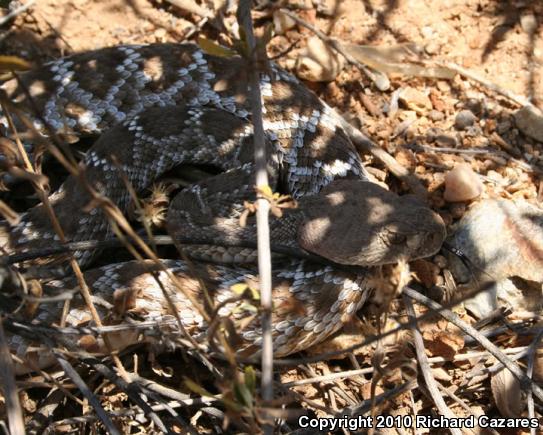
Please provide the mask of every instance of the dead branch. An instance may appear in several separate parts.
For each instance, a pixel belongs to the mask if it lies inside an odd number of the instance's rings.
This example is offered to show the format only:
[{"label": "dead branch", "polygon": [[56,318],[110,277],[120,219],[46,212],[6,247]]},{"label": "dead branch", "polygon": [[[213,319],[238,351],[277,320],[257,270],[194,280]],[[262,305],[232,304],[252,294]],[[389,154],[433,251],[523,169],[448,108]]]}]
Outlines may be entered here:
[{"label": "dead branch", "polygon": [[6,412],[9,424],[10,433],[14,435],[24,435],[25,429],[23,415],[15,380],[15,375],[9,347],[4,333],[3,322],[0,317],[0,377],[3,381],[2,389],[3,391],[3,396],[5,400]]},{"label": "dead branch", "polygon": [[423,305],[430,309],[432,313],[436,313],[444,318],[462,330],[462,331],[476,339],[479,344],[487,350],[518,378],[523,389],[531,389],[538,399],[543,401],[543,389],[522,371],[520,367],[512,361],[506,354],[479,332],[463,321],[454,313],[450,310],[445,308],[438,303],[430,299],[413,289],[405,286],[403,293]]},{"label": "dead branch", "polygon": [[[259,193],[256,203],[257,207],[257,228],[258,264],[262,317],[261,323],[263,336],[261,365],[262,375],[261,381],[262,389],[262,397],[265,402],[273,401],[273,350],[272,327],[272,278],[269,221],[270,202]],[[254,143],[254,156],[256,176],[256,189],[266,189],[269,185],[267,170],[267,155],[262,113],[262,98],[260,90],[260,82],[259,65],[265,64],[265,59],[259,59],[256,40],[254,35],[251,14],[251,0],[240,0],[236,16],[240,27],[244,29],[249,59],[248,71],[249,81],[249,97],[251,102]],[[267,423],[263,427],[264,433],[273,434],[273,426]]]},{"label": "dead branch", "polygon": [[[426,352],[422,335],[416,326],[411,327],[419,366],[426,384],[426,386],[434,402],[440,413],[448,419],[453,419],[457,417],[455,415],[446,404],[438,388],[439,384],[434,378],[432,374],[431,369]],[[404,295],[403,298],[406,308],[408,316],[412,321],[416,322],[416,315],[413,305],[407,296]],[[461,431],[455,428],[450,428],[451,433],[457,435],[461,435]]]},{"label": "dead branch", "polygon": [[0,26],[2,26],[11,20],[29,9],[35,4],[36,0],[30,0],[23,4],[12,11],[0,19]]}]

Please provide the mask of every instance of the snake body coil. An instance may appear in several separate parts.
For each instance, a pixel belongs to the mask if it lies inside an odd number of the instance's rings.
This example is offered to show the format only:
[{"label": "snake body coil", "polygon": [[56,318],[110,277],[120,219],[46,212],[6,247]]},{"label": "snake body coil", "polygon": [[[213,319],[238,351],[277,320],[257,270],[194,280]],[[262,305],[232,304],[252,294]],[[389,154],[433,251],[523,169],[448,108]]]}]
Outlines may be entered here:
[{"label": "snake body coil", "polygon": [[[242,324],[240,352],[256,352],[260,344],[260,325],[253,309],[235,297],[231,285],[242,282],[255,289],[259,284],[252,264],[238,265],[252,257],[244,251],[214,246],[219,241],[229,245],[255,240],[254,223],[250,217],[247,227],[238,225],[244,201],[254,199],[254,182],[251,115],[247,97],[244,60],[206,55],[192,44],[159,44],[147,46],[121,46],[79,54],[47,64],[22,76],[22,85],[14,82],[4,84],[9,96],[16,101],[26,100],[25,87],[50,128],[65,135],[101,135],[81,163],[87,182],[125,212],[131,199],[126,189],[126,179],[139,194],[161,175],[181,163],[204,164],[219,168],[220,174],[186,189],[175,197],[168,212],[167,229],[174,238],[193,237],[207,244],[213,258],[224,265],[197,264],[193,270],[182,261],[164,260],[162,265],[138,261],[109,265],[84,274],[106,324],[147,321],[164,331],[172,331],[172,314],[163,292],[168,291],[185,328],[199,339],[204,337],[208,325],[163,269],[170,270],[196,299],[203,300],[200,277],[218,308],[218,314]],[[309,252],[338,263],[365,266],[364,272],[350,272],[304,260],[283,260],[274,267],[273,286],[274,298],[273,331],[275,353],[278,357],[302,350],[328,337],[348,321],[367,299],[374,266],[431,255],[439,248],[444,237],[444,223],[429,209],[409,198],[399,197],[369,181],[358,154],[330,108],[285,71],[272,64],[269,75],[261,75],[264,124],[272,189],[291,195],[300,205],[270,223],[273,243]],[[68,241],[108,238],[112,233],[105,214],[100,208],[85,209],[91,198],[77,178],[70,176],[50,200]],[[10,229],[5,224],[0,242],[9,253],[46,247],[58,240],[42,205],[27,210],[19,224]],[[93,323],[85,305],[75,296],[66,320],[68,325],[81,326]],[[14,335],[11,345],[20,356],[37,359],[38,364],[44,366],[48,357],[30,351],[28,341]],[[50,324],[58,320],[62,304],[41,304],[34,319]],[[131,333],[110,333],[119,348],[140,340],[142,329],[133,329]],[[49,289],[73,287],[74,282],[69,280],[48,283]],[[78,252],[75,257],[84,265],[92,259],[90,252]]]}]

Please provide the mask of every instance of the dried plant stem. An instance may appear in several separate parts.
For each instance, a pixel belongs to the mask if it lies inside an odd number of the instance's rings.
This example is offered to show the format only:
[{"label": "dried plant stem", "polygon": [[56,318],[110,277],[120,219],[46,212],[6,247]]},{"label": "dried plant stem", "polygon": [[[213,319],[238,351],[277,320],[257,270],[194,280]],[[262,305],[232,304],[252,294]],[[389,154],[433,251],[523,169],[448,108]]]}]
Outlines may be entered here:
[{"label": "dried plant stem", "polygon": [[36,0],[29,0],[24,4],[15,9],[0,19],[0,26],[2,26],[12,19],[16,17],[30,8],[35,4]]},{"label": "dried plant stem", "polygon": [[[538,348],[543,337],[543,331],[541,331],[534,339],[532,343],[529,348],[528,360],[527,367],[527,376],[532,378],[533,374],[534,364]],[[535,413],[533,395],[531,389],[527,393],[527,398],[528,418],[535,418]],[[536,435],[536,429],[531,427],[530,431],[532,435]]]},{"label": "dried plant stem", "polygon": [[[434,378],[432,374],[430,364],[427,357],[423,340],[422,335],[416,326],[412,326],[412,332],[419,366],[426,384],[426,386],[431,396],[441,415],[449,419],[453,419],[456,418],[455,414],[448,408],[439,390],[438,383]],[[416,321],[416,314],[412,302],[405,294],[403,297],[408,316],[412,321]],[[450,428],[451,433],[455,435],[462,435],[461,431],[455,428]]]},{"label": "dried plant stem", "polygon": [[403,293],[441,316],[459,328],[465,333],[476,339],[480,345],[486,349],[508,369],[512,372],[515,377],[519,380],[523,389],[531,389],[533,393],[538,399],[543,401],[543,389],[524,373],[520,367],[516,364],[502,351],[483,335],[465,322],[460,319],[457,315],[450,310],[446,309],[436,302],[428,298],[415,290],[408,287],[404,287]]},{"label": "dried plant stem", "polygon": [[22,410],[15,381],[15,377],[12,360],[7,341],[5,336],[1,317],[0,320],[0,377],[2,380],[2,392],[5,402],[7,418],[9,424],[10,434],[15,435],[25,435],[25,428]]},{"label": "dried plant stem", "polygon": [[475,73],[454,63],[446,63],[441,66],[443,66],[450,69],[458,74],[463,76],[482,85],[496,93],[501,95],[521,106],[531,105],[530,101],[526,98],[522,96],[519,96],[508,90],[484,78],[479,76]]},{"label": "dried plant stem", "polygon": [[[69,260],[70,266],[73,270],[79,285],[81,294],[87,306],[94,321],[98,327],[103,326],[99,315],[92,301],[89,288],[86,283],[79,265],[73,256]],[[42,184],[33,181],[33,186],[37,193],[51,222],[54,231],[57,235],[61,243],[66,243],[64,232],[58,220],[48,197],[48,193]],[[5,105],[2,103],[8,124],[14,135],[22,161],[24,162],[25,168],[28,172],[36,173],[29,159],[17,133],[17,131],[10,114],[5,109]],[[104,342],[114,362],[123,378],[128,379],[128,376],[121,361],[114,351],[108,336],[104,333],[103,338]],[[77,166],[73,170],[78,171]],[[60,321],[63,323],[64,319]]]},{"label": "dried plant stem", "polygon": [[[258,265],[262,316],[261,324],[263,337],[262,346],[262,376],[261,381],[263,402],[270,402],[273,398],[273,348],[271,316],[272,312],[272,291],[271,258],[269,223],[270,204],[268,199],[258,194],[256,215],[257,225]],[[251,0],[240,0],[237,12],[238,22],[245,32],[247,48],[250,57],[248,70],[249,82],[249,98],[251,103],[254,143],[254,154],[256,177],[256,187],[261,189],[269,186],[267,170],[267,156],[262,113],[262,98],[260,90],[260,77],[258,65],[261,64],[258,54],[256,40],[254,35],[251,14]],[[264,424],[264,433],[273,433],[273,426],[269,424]]]}]

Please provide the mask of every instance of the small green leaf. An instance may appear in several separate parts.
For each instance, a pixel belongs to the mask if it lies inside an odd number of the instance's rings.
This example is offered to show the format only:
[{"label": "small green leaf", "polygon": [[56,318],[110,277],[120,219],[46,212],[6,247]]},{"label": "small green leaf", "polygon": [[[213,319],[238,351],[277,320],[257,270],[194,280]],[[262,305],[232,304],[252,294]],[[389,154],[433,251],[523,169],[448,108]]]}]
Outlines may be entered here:
[{"label": "small green leaf", "polygon": [[235,383],[234,387],[234,391],[236,399],[239,403],[248,408],[252,408],[253,404],[253,396],[250,391],[246,384],[242,383]]},{"label": "small green leaf", "polygon": [[193,392],[201,396],[214,397],[216,396],[206,390],[202,387],[190,379],[188,378],[184,378],[184,383],[187,388]]},{"label": "small green leaf", "polygon": [[273,198],[273,192],[270,186],[268,185],[259,185],[261,186],[257,186],[256,190],[262,197],[269,198]]},{"label": "small green leaf", "polygon": [[258,301],[260,300],[260,294],[259,290],[252,287],[249,287],[251,294],[253,300]]},{"label": "small green leaf", "polygon": [[226,47],[224,47],[206,38],[200,36],[198,39],[198,44],[201,49],[206,53],[212,55],[229,58],[235,56],[236,52]]},{"label": "small green leaf", "polygon": [[239,296],[243,294],[249,287],[246,283],[237,283],[230,286],[230,290],[234,293]]},{"label": "small green leaf", "polygon": [[253,396],[256,390],[256,373],[253,367],[254,366],[247,366],[244,371],[245,373],[245,384]]},{"label": "small green leaf", "polygon": [[23,70],[27,70],[31,68],[31,64],[23,59],[16,56],[0,55],[0,72],[6,72]]}]

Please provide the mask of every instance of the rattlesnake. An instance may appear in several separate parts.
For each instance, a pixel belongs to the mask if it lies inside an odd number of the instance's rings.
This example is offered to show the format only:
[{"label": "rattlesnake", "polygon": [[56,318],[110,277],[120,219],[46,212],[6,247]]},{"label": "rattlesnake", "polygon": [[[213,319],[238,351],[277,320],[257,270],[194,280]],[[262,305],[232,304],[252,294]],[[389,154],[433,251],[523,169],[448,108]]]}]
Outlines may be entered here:
[{"label": "rattlesnake", "polygon": [[[124,211],[130,198],[120,173],[124,173],[137,192],[141,192],[161,174],[180,163],[215,165],[222,173],[182,191],[172,202],[167,219],[168,232],[174,237],[191,237],[205,244],[210,256],[223,265],[196,264],[193,269],[181,260],[164,260],[162,265],[178,276],[186,290],[203,300],[197,276],[202,278],[216,303],[225,303],[217,313],[239,320],[254,317],[241,331],[241,352],[256,352],[261,342],[259,321],[250,306],[239,301],[226,303],[233,296],[232,285],[241,281],[258,288],[250,250],[216,247],[218,240],[230,245],[254,239],[254,218],[243,228],[238,223],[244,200],[254,199],[250,110],[246,98],[245,62],[239,57],[224,58],[206,54],[193,44],[158,44],[146,46],[122,46],[89,52],[54,61],[21,76],[22,86],[12,81],[3,86],[14,101],[26,100],[25,87],[51,130],[68,135],[102,134],[86,155],[83,164],[87,181]],[[339,124],[334,111],[285,71],[272,63],[269,73],[260,76],[271,188],[291,195],[300,206],[271,221],[272,242],[302,251],[309,251],[333,262],[366,267],[357,273],[301,259],[282,259],[274,268],[274,288],[273,337],[276,357],[304,349],[328,337],[350,319],[368,298],[374,266],[431,255],[439,249],[445,234],[443,221],[431,210],[408,197],[400,197],[371,182],[352,143]],[[89,271],[85,275],[106,324],[138,319],[164,324],[171,316],[162,291],[169,292],[185,327],[198,338],[205,336],[205,320],[164,273],[155,274],[162,266],[134,260]],[[104,213],[99,207],[83,212],[90,198],[77,179],[70,176],[50,200],[68,240],[106,239],[112,234]],[[41,205],[27,211],[13,229],[4,224],[0,241],[8,253],[50,246],[58,240]],[[66,321],[69,326],[92,323],[86,307],[76,297]],[[50,356],[29,351],[28,342],[16,336],[11,338],[14,351],[22,356],[38,358],[39,365],[46,365]],[[61,304],[42,304],[34,318],[47,323],[58,321]],[[117,336],[118,348],[138,340],[140,332]],[[88,264],[93,255],[87,251],[74,253],[81,264]],[[47,289],[72,287],[70,280],[49,283]]]}]

